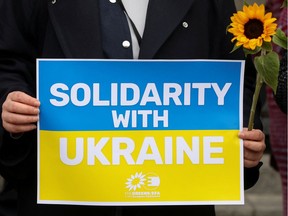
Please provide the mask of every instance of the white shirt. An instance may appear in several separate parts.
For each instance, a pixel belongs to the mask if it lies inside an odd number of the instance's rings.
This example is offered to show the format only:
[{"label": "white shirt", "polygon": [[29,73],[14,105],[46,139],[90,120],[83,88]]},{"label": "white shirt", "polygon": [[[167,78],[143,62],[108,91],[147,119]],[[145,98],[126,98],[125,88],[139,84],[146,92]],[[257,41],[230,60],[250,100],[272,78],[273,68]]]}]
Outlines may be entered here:
[{"label": "white shirt", "polygon": [[[128,15],[130,18],[134,23],[141,37],[143,36],[143,34],[145,27],[145,23],[147,11],[149,0],[122,0],[122,2]],[[138,58],[140,49],[137,39],[130,22],[128,18],[128,21],[131,34],[132,44],[133,58],[136,59]]]}]

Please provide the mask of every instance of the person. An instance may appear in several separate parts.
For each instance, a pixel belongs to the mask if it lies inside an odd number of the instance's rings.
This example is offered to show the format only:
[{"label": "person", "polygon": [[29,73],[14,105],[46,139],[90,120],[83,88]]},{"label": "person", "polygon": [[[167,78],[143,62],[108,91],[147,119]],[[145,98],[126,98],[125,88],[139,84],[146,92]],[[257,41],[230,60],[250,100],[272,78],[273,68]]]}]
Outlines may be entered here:
[{"label": "person", "polygon": [[[283,210],[283,216],[287,216],[287,50],[284,49],[278,46],[274,46],[273,48],[275,52],[277,52],[280,58],[280,69],[278,79],[278,86],[275,94],[270,87],[266,87],[267,103],[269,118],[269,136],[271,151],[271,158],[270,163],[273,168],[279,172],[281,179],[282,190]],[[277,23],[279,28],[287,35],[287,7],[281,7],[284,1],[282,0],[272,1],[268,0],[266,5],[267,9],[272,12],[277,19]]]},{"label": "person", "polygon": [[[281,58],[280,63],[280,67],[278,79],[278,84],[275,96],[275,101],[283,113],[287,114],[287,50],[279,47],[275,48],[276,49],[277,49],[279,54]],[[282,8],[281,7],[281,12],[279,18],[278,24],[281,29],[286,35],[288,34],[287,21],[287,6]]]},{"label": "person", "polygon": [[[3,133],[1,137],[0,162],[0,170],[7,179],[13,179],[16,183],[18,191],[18,216],[44,216],[49,215],[74,216],[79,215],[88,216],[97,215],[106,216],[183,215],[196,215],[215,216],[214,206],[209,205],[163,206],[129,206],[115,207],[109,206],[37,205],[36,200],[36,155],[36,123],[39,118],[40,102],[35,97],[36,91],[35,58],[59,58],[126,59],[134,58],[149,59],[244,59],[244,55],[240,50],[230,53],[233,47],[230,35],[226,34],[226,28],[230,22],[230,16],[236,11],[234,1],[218,0],[184,0],[180,1],[168,0],[149,1],[145,0],[123,0],[124,10],[117,0],[50,0],[1,0],[0,15],[0,84],[1,122],[3,129]],[[260,161],[265,148],[264,134],[261,130],[262,125],[259,116],[259,105],[255,119],[255,129],[251,131],[244,130],[239,133],[239,137],[244,140],[244,183],[246,189],[251,187],[257,182],[259,175]],[[247,127],[255,80],[255,71],[252,63],[248,60],[245,74],[244,107],[244,126]]]},{"label": "person", "polygon": [[280,62],[280,68],[278,78],[278,83],[276,92],[275,97],[275,101],[283,113],[287,114],[287,52],[286,50]]}]

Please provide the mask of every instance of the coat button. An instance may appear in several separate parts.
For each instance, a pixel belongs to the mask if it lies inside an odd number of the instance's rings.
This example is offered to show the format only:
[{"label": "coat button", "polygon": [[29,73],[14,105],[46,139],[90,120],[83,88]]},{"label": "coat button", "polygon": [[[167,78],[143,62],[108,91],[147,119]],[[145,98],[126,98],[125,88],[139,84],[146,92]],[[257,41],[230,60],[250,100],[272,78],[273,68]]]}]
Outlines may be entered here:
[{"label": "coat button", "polygon": [[188,28],[188,26],[189,26],[187,22],[183,22],[182,25],[184,28]]},{"label": "coat button", "polygon": [[109,0],[111,4],[112,3],[116,3],[116,0]]},{"label": "coat button", "polygon": [[130,42],[127,40],[126,40],[122,42],[122,46],[125,48],[129,48],[130,46]]}]

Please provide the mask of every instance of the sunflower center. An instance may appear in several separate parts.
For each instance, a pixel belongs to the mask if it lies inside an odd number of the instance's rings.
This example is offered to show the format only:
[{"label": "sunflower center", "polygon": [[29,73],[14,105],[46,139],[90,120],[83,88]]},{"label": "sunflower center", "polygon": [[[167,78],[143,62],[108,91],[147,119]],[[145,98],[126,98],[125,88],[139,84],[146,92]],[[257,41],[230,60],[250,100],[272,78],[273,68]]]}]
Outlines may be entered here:
[{"label": "sunflower center", "polygon": [[252,19],[250,20],[245,24],[244,28],[244,32],[245,36],[249,39],[253,39],[257,38],[262,35],[264,29],[263,24],[260,20],[256,19]]}]

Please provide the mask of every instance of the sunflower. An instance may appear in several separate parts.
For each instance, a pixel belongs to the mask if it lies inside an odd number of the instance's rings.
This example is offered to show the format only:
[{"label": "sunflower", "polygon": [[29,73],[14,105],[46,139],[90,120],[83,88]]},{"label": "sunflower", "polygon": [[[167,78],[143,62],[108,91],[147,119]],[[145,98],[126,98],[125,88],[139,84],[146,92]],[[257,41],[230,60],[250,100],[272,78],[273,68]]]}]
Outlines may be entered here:
[{"label": "sunflower", "polygon": [[231,18],[232,23],[230,25],[228,31],[234,35],[234,38],[230,41],[234,42],[236,39],[236,47],[239,47],[243,45],[244,48],[251,50],[255,50],[256,47],[262,47],[263,41],[267,42],[271,42],[272,38],[270,37],[276,34],[277,24],[273,22],[277,19],[272,17],[272,13],[265,13],[265,8],[263,4],[259,6],[255,3],[252,5],[246,6],[245,4],[243,7],[243,11],[239,11],[233,14]]}]

